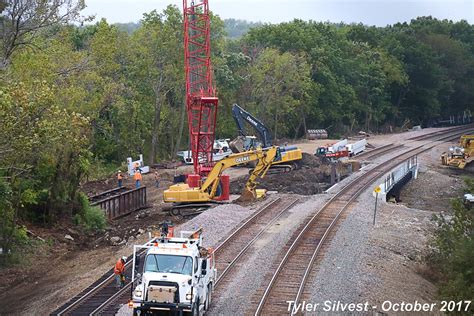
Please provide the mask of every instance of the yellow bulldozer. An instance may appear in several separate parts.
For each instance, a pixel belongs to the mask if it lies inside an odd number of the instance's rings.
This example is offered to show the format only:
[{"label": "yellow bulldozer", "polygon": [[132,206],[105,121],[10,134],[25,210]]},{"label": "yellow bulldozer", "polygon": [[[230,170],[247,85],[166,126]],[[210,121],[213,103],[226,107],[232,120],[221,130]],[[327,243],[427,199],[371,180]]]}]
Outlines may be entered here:
[{"label": "yellow bulldozer", "polygon": [[452,146],[449,148],[449,152],[445,152],[441,155],[441,159],[442,165],[445,165],[459,168],[460,169],[464,169],[466,165],[472,161],[474,157],[474,135],[464,135],[460,137],[459,146]]}]

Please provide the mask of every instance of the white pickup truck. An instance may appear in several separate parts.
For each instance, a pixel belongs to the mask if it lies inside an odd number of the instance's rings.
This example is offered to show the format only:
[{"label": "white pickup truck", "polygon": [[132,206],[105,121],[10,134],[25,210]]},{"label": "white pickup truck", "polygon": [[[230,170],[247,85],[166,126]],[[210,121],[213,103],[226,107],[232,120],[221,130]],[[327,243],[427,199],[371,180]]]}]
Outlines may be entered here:
[{"label": "white pickup truck", "polygon": [[[182,231],[179,237],[164,237],[156,238],[145,245],[134,246],[134,271],[132,277],[133,286],[135,286],[129,306],[133,307],[133,315],[146,315],[161,311],[167,311],[172,315],[201,315],[209,308],[211,301],[211,296],[216,276],[212,251],[201,247],[202,241],[201,230],[194,232]],[[139,255],[140,251],[146,254]]]},{"label": "white pickup truck", "polygon": [[[214,161],[218,161],[228,156],[233,153],[229,146],[228,139],[218,139],[214,141],[213,148],[212,160]],[[179,151],[177,152],[177,156],[186,164],[193,164],[192,152],[189,150],[187,151]]]}]

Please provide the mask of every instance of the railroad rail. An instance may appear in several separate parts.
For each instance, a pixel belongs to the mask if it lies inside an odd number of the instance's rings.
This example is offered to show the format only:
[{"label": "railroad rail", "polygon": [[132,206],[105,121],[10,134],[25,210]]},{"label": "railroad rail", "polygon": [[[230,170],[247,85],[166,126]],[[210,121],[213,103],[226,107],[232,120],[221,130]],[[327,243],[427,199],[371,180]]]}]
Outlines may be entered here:
[{"label": "railroad rail", "polygon": [[393,144],[389,144],[377,147],[369,151],[367,151],[353,157],[355,159],[361,160],[362,159],[370,159],[374,157],[380,156],[384,154],[392,151],[396,149],[400,149],[400,146],[392,143]]},{"label": "railroad rail", "polygon": [[472,129],[472,128],[474,125],[472,124],[466,124],[468,125],[463,125],[443,130],[421,135],[408,138],[408,140],[426,140],[431,138],[434,136],[442,135],[446,133],[447,132],[461,131],[466,129],[467,130]]},{"label": "railroad rail", "polygon": [[[130,292],[132,269],[132,263],[133,255],[130,255],[127,259],[124,274],[126,278],[125,286],[121,289],[117,288],[115,281],[115,276],[113,272],[113,268],[106,272],[97,280],[77,295],[68,301],[68,302],[51,313],[51,315],[99,315],[105,311],[111,311],[112,307],[115,310],[118,306],[111,306],[112,303],[119,302],[126,302],[126,297],[130,297]],[[106,313],[110,315],[115,313]]]},{"label": "railroad rail", "polygon": [[224,283],[223,281],[229,272],[233,270],[238,262],[240,262],[244,255],[248,253],[249,248],[256,242],[263,233],[297,203],[299,202],[299,198],[293,198],[287,199],[277,198],[257,212],[249,219],[239,227],[214,250],[217,271],[219,271],[219,276],[215,283],[215,287]]},{"label": "railroad rail", "polygon": [[[269,315],[292,314],[288,310],[288,301],[294,301],[294,305],[300,301],[309,275],[313,268],[317,257],[321,258],[323,254],[321,250],[326,239],[342,214],[362,192],[384,174],[402,162],[435,146],[438,141],[453,137],[453,131],[445,131],[442,136],[433,141],[432,144],[418,146],[400,154],[386,162],[375,167],[348,183],[323,206],[306,220],[304,226],[297,230],[294,236],[284,248],[277,261],[273,265],[270,273],[265,276],[266,283],[261,289],[257,291],[252,301],[252,307],[255,315]],[[457,129],[454,133],[460,133]]]},{"label": "railroad rail", "polygon": [[[453,140],[459,137],[459,132],[467,132],[473,129],[474,125],[471,124],[444,130],[430,133],[409,138],[406,140],[410,143],[421,140],[427,140],[442,136],[447,134],[452,135],[453,138],[449,138],[445,137],[441,140]],[[376,148],[358,155],[354,156],[354,159],[362,160],[368,160],[374,158],[376,158],[388,153],[398,151],[404,147],[409,144],[405,142],[404,144],[393,143],[377,147]]]}]

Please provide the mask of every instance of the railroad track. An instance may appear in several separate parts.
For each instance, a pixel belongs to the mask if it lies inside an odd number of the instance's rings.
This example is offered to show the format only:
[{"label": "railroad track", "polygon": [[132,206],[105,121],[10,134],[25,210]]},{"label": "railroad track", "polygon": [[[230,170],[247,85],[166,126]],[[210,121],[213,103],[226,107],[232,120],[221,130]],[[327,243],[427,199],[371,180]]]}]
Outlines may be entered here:
[{"label": "railroad track", "polygon": [[[106,315],[115,314],[112,309],[116,311],[119,303],[125,303],[130,294],[132,267],[132,262],[133,256],[128,256],[125,266],[126,285],[121,289],[116,288],[115,279],[113,272],[113,268],[106,273],[91,285],[58,309],[52,312],[51,315],[99,315],[107,311]],[[114,303],[118,303],[115,305],[111,305]]]},{"label": "railroad track", "polygon": [[216,267],[219,275],[214,286],[216,287],[225,285],[226,276],[236,268],[238,262],[241,262],[244,257],[249,254],[249,249],[259,238],[271,226],[298,202],[298,198],[283,199],[280,197],[268,204],[258,211],[248,220],[238,228],[224,241],[214,251],[216,263]]},{"label": "railroad track", "polygon": [[[282,201],[282,198],[277,198],[258,211],[244,223],[219,246],[215,249],[217,270],[222,272],[215,285],[225,284],[225,277],[246,252],[250,245],[275,221],[285,212],[298,202],[294,200],[288,200]],[[52,315],[87,315],[114,314],[122,302],[125,303],[130,294],[131,288],[131,274],[132,256],[130,256],[125,266],[125,273],[127,280],[125,287],[119,290],[115,286],[114,274],[112,269],[107,272],[90,286],[52,313]],[[322,220],[321,223],[328,223],[330,216],[334,217],[334,211],[331,216],[330,210],[323,214],[320,209],[318,213]],[[379,149],[377,154],[374,149],[368,153],[380,155],[394,149],[388,146],[382,149]],[[450,135],[442,137],[436,140],[443,140],[454,136],[453,131]],[[329,223],[328,230],[334,225]],[[337,219],[343,209],[334,218]],[[323,216],[327,212],[329,219]],[[347,198],[347,195],[340,198],[343,200]],[[458,135],[461,128],[456,130]],[[380,174],[374,177],[377,178]],[[258,231],[257,235],[254,234]]]},{"label": "railroad track", "polygon": [[439,131],[434,132],[427,134],[416,136],[407,139],[410,140],[428,140],[433,137],[436,136],[445,134],[447,132],[462,131],[468,129],[466,130],[472,129],[472,128],[474,125],[472,124],[466,124],[468,125],[464,125],[451,128]]},{"label": "railroad track", "polygon": [[366,160],[375,157],[380,156],[384,154],[395,150],[396,149],[400,149],[400,145],[398,145],[391,143],[393,144],[389,144],[381,146],[366,152],[364,152],[360,154],[353,157],[355,159],[361,160],[362,159]]},{"label": "railroad track", "polygon": [[[442,136],[443,140],[456,140],[462,132],[468,132],[474,128],[472,124],[453,128],[448,130],[438,131],[431,133],[413,137],[407,139],[410,143],[416,141],[433,139],[437,137]],[[376,158],[388,153],[398,151],[403,148],[407,145],[406,141],[405,144],[401,144],[395,143],[384,145],[371,150],[360,154],[355,156],[354,159],[362,160],[368,160],[374,158]],[[444,135],[448,133],[450,137]]]},{"label": "railroad track", "polygon": [[325,241],[340,217],[358,196],[380,177],[407,159],[430,149],[435,146],[437,141],[453,138],[453,133],[459,133],[459,129],[445,133],[430,144],[418,146],[400,154],[386,162],[375,167],[368,171],[363,175],[353,180],[347,184],[322,207],[306,220],[304,226],[297,230],[290,241],[283,249],[278,258],[272,266],[271,271],[266,275],[263,287],[256,292],[252,300],[251,309],[255,315],[272,315],[291,314],[287,301],[293,301],[296,306],[303,295],[306,283],[317,258],[321,258],[324,254],[322,250]]},{"label": "railroad track", "polygon": [[[114,315],[120,307],[120,304],[126,303],[131,294],[131,282],[127,282],[121,290],[116,289],[113,268],[90,286],[57,310],[52,313],[52,315]],[[223,276],[228,272],[237,260],[230,264],[225,264],[223,260],[236,251],[247,244],[250,245],[249,241],[254,237],[256,231],[260,227],[268,225],[269,221],[273,222],[283,213],[297,203],[298,199],[291,199],[283,201],[282,198],[277,198],[266,205],[256,212],[215,249],[216,258],[216,264],[219,271],[227,271],[222,273],[216,283],[216,285],[221,281]],[[127,261],[125,268],[126,279],[131,281],[131,271],[132,257],[130,256]]]}]

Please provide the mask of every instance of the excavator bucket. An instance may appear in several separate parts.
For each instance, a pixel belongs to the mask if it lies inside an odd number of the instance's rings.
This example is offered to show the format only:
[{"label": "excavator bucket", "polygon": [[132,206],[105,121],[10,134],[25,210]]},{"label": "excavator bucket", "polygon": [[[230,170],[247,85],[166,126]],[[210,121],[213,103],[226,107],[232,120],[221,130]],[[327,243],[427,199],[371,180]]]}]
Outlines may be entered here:
[{"label": "excavator bucket", "polygon": [[253,202],[260,199],[264,198],[266,195],[266,191],[268,190],[262,189],[257,189],[253,192],[250,190],[246,188],[244,188],[242,192],[240,197],[236,200],[239,202]]},{"label": "excavator bucket", "polygon": [[257,196],[256,192],[252,192],[252,191],[246,188],[244,188],[242,192],[240,197],[236,200],[239,202],[252,202],[257,200]]},{"label": "excavator bucket", "polygon": [[244,147],[244,143],[245,139],[243,136],[239,136],[233,140],[229,143],[229,146],[233,153],[240,153],[246,151]]}]

